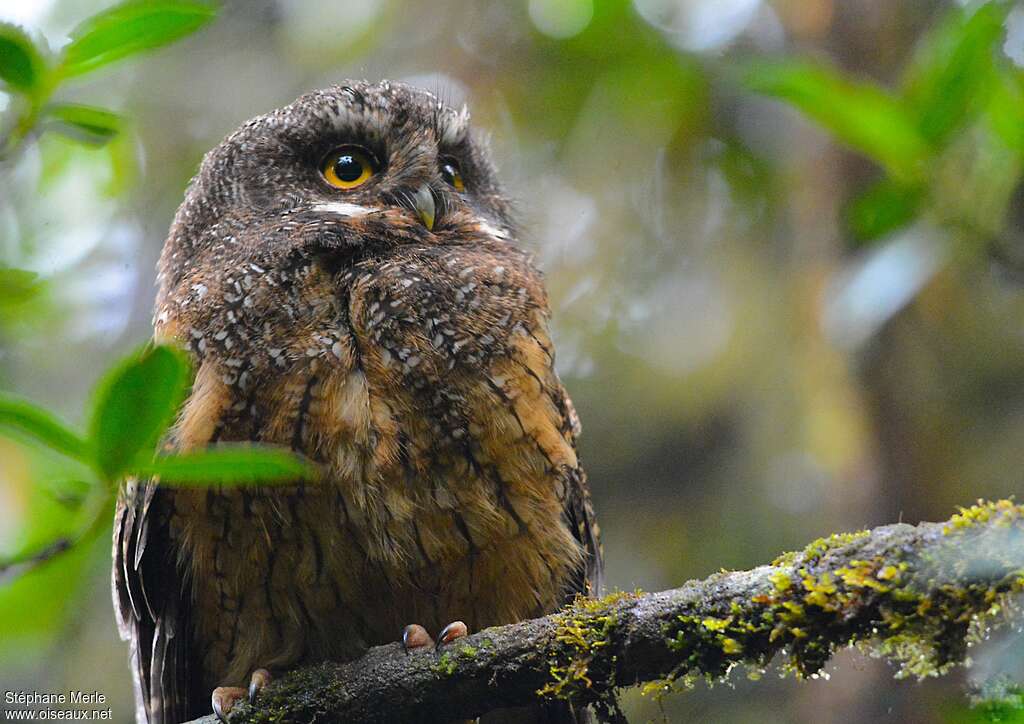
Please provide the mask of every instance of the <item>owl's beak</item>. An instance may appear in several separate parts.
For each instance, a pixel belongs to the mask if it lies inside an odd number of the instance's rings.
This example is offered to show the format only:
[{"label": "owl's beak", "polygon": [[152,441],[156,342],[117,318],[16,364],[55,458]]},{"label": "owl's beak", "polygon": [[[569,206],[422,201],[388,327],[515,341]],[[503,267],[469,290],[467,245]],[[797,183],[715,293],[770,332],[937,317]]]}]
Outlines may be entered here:
[{"label": "owl's beak", "polygon": [[419,217],[428,230],[432,230],[434,225],[435,219],[436,209],[433,195],[428,185],[423,185],[412,195],[413,209]]}]

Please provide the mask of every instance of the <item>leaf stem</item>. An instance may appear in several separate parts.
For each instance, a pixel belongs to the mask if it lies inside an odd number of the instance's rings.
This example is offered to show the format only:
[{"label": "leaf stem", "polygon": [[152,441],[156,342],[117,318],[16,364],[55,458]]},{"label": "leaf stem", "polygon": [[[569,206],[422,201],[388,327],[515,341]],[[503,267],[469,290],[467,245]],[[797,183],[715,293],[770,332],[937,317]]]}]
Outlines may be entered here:
[{"label": "leaf stem", "polygon": [[85,525],[78,531],[70,535],[61,536],[34,551],[17,554],[8,558],[0,558],[0,586],[9,585],[19,578],[44,566],[59,557],[77,547],[92,540],[104,527],[109,519],[109,510],[113,495],[107,494],[93,497],[96,502],[91,506],[90,514]]}]

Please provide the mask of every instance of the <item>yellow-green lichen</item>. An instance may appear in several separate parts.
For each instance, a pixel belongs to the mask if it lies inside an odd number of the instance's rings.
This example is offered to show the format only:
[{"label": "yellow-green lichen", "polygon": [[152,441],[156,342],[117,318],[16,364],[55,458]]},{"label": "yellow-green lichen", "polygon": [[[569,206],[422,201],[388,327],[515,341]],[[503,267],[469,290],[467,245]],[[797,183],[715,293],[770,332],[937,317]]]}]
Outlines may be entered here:
[{"label": "yellow-green lichen", "polygon": [[784,571],[779,571],[770,575],[769,579],[777,592],[782,593],[790,589],[793,583],[788,573]]},{"label": "yellow-green lichen", "polygon": [[[988,536],[987,547],[979,547],[976,539],[950,538],[946,543],[929,540],[918,555],[913,547],[895,548],[872,556],[868,530],[821,539],[797,554],[777,559],[768,577],[768,589],[745,600],[728,601],[728,615],[720,614],[725,602],[715,601],[704,612],[678,616],[678,626],[666,626],[666,645],[683,655],[676,676],[695,671],[713,677],[723,676],[739,661],[758,670],[780,649],[790,656],[783,668],[803,676],[817,675],[837,644],[856,643],[900,664],[902,675],[922,677],[940,674],[966,657],[965,648],[985,622],[995,616],[1010,593],[1024,589],[1024,575],[1014,569],[1020,566],[1019,556],[999,552],[1021,548]],[[1024,509],[1008,500],[965,508],[941,530],[948,539],[954,531],[970,536],[975,526],[1007,528],[1007,535],[1019,535]],[[1009,572],[1004,580],[971,577],[972,565],[984,570],[993,560],[1002,560]],[[843,565],[828,564],[834,553],[843,561]],[[858,558],[845,559],[853,551],[864,552]]]},{"label": "yellow-green lichen", "polygon": [[[640,595],[638,591],[633,593],[619,592],[597,599],[579,597],[568,607],[556,616],[555,640],[562,645],[560,654],[554,654],[549,664],[550,680],[537,691],[538,695],[550,698],[569,699],[593,687],[594,680],[591,669],[596,653],[611,643],[611,637],[618,623],[617,606],[627,599],[635,599]],[[601,680],[607,682],[605,689],[610,693],[614,687],[614,681],[607,680],[611,671],[600,671]]]},{"label": "yellow-green lichen", "polygon": [[726,654],[740,654],[743,650],[738,641],[730,637],[723,637],[721,640],[722,651]]},{"label": "yellow-green lichen", "polygon": [[880,557],[872,561],[858,560],[852,560],[849,566],[845,566],[836,570],[836,575],[851,589],[866,588],[871,588],[881,593],[888,593],[892,587],[886,583],[887,578],[883,578],[879,575],[882,569],[887,571],[894,566],[884,564]]},{"label": "yellow-green lichen", "polygon": [[831,572],[826,571],[819,577],[815,577],[805,572],[802,577],[802,583],[806,593],[802,599],[809,605],[815,605],[825,610],[829,610],[833,604],[832,598],[838,590],[834,582]]},{"label": "yellow-green lichen", "polygon": [[1011,498],[997,501],[986,501],[979,499],[975,505],[970,507],[959,507],[958,511],[943,528],[943,533],[947,535],[958,530],[966,529],[993,521],[998,525],[1008,526],[1020,520],[1022,516],[1022,507],[1018,505]]},{"label": "yellow-green lichen", "polygon": [[871,533],[867,529],[854,532],[833,534],[827,537],[817,539],[800,551],[790,551],[779,556],[770,564],[775,567],[791,566],[800,561],[805,565],[814,563],[831,550],[845,546],[855,541],[868,537]]},{"label": "yellow-green lichen", "polygon": [[645,697],[650,697],[656,701],[661,701],[667,694],[690,690],[694,688],[700,677],[690,673],[678,674],[674,672],[663,678],[647,682],[641,687],[640,694]]}]

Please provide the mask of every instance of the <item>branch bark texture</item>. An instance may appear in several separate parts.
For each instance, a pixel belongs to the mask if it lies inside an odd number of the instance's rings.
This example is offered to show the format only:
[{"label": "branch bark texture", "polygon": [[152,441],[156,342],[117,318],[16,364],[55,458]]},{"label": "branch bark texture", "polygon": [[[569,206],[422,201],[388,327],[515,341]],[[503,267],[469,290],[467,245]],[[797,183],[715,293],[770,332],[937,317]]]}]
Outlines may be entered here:
[{"label": "branch bark texture", "polygon": [[[525,705],[545,697],[601,709],[611,706],[615,689],[647,681],[648,691],[671,689],[682,678],[723,676],[738,663],[761,669],[777,657],[798,677],[816,674],[836,650],[855,642],[899,663],[901,675],[938,676],[965,659],[968,645],[990,625],[1018,614],[1012,596],[1024,589],[1024,506],[1004,501],[969,507],[945,523],[902,524],[828,537],[751,571],[725,572],[660,593],[617,593],[598,600],[580,600],[551,616],[481,631],[442,650],[404,654],[398,644],[375,647],[353,662],[324,664],[296,670],[270,685],[254,706],[239,705],[231,722],[395,722],[440,721],[474,717],[496,708]],[[196,722],[215,723],[211,716]]]}]

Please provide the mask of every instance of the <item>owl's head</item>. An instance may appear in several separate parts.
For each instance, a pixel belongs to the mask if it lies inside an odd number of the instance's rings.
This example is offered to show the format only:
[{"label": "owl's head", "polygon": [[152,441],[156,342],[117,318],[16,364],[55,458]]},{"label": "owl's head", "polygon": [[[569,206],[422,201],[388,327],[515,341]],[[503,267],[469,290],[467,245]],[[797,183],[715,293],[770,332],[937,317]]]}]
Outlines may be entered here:
[{"label": "owl's head", "polygon": [[249,262],[272,265],[295,255],[319,255],[336,266],[367,255],[384,254],[396,245],[458,242],[480,234],[507,239],[513,236],[509,206],[499,187],[485,144],[471,132],[468,110],[451,108],[433,94],[407,85],[384,81],[379,83],[351,82],[306,94],[287,106],[248,121],[207,154],[180,207],[161,259],[159,281],[165,295],[199,264],[225,265]]},{"label": "owl's head", "polygon": [[[408,356],[419,339],[447,339],[438,325],[457,320],[461,335],[477,329],[480,340],[499,340],[519,318],[545,306],[542,283],[527,254],[517,247],[508,204],[499,187],[484,145],[470,131],[468,113],[450,108],[431,93],[398,84],[360,82],[309,93],[285,107],[249,121],[206,156],[176,216],[160,260],[155,324],[157,339],[174,339],[187,345],[199,359],[218,359],[224,380],[244,389],[268,370],[285,370],[317,358],[345,357],[343,341],[351,333],[371,345],[395,344],[397,351]],[[462,339],[435,346],[430,354],[447,354],[438,366],[481,352]]]}]

